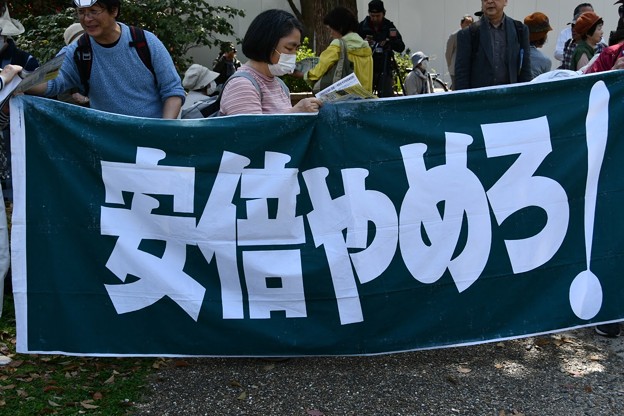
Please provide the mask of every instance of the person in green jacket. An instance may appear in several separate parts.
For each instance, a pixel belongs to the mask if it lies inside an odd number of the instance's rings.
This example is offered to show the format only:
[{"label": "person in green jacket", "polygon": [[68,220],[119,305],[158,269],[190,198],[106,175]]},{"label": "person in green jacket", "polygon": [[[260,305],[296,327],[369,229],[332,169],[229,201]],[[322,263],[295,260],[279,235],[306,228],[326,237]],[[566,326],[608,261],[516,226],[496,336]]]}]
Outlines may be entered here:
[{"label": "person in green jacket", "polygon": [[572,56],[571,65],[571,70],[579,70],[589,63],[596,51],[596,47],[601,40],[603,35],[603,19],[593,12],[583,12],[577,19],[574,28],[574,38],[577,43],[577,45]]}]

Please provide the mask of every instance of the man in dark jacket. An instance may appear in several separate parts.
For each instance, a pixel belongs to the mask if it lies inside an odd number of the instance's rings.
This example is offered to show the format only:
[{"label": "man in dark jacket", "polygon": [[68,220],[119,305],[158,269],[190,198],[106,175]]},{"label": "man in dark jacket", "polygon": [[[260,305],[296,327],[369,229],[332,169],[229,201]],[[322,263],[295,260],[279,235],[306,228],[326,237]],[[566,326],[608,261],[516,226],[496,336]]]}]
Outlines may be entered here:
[{"label": "man in dark jacket", "polygon": [[531,70],[529,36],[529,30],[524,24],[509,17],[504,14],[504,9],[507,4],[507,0],[482,0],[482,7],[483,15],[479,21],[472,24],[458,33],[457,44],[457,52],[455,66],[456,90],[525,82],[531,81]]},{"label": "man in dark jacket", "polygon": [[215,81],[218,86],[222,86],[233,73],[241,67],[241,62],[236,57],[236,50],[234,45],[230,42],[222,42],[220,49],[220,56],[215,61],[212,70],[220,74]]},{"label": "man in dark jacket", "polygon": [[394,96],[393,85],[393,71],[398,70],[394,56],[394,52],[403,52],[405,45],[400,34],[393,22],[385,18],[385,11],[383,1],[379,0],[374,0],[369,2],[368,7],[368,16],[360,23],[358,32],[361,37],[368,42],[373,50],[373,90],[380,97]]}]

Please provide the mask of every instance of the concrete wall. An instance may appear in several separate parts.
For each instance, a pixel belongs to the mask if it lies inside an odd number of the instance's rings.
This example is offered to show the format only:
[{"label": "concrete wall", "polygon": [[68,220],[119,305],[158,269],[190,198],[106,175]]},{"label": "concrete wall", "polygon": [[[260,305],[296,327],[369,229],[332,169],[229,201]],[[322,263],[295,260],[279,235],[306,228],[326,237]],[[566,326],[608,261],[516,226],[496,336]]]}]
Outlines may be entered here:
[{"label": "concrete wall", "polygon": [[[464,14],[471,14],[480,9],[481,0],[385,0],[386,17],[394,22],[403,37],[407,47],[413,52],[421,50],[430,56],[430,66],[449,80],[444,54],[447,39],[450,34],[459,28],[459,21]],[[553,29],[542,51],[553,60],[553,69],[559,64],[553,57],[556,40],[559,33],[572,18],[574,7],[583,1],[575,0],[509,0],[505,11],[507,15],[519,20],[536,11],[542,12],[549,16]],[[211,5],[226,5],[245,10],[247,15],[245,18],[238,18],[233,22],[234,28],[240,38],[243,37],[251,21],[260,11],[272,8],[290,9],[287,0],[212,0]],[[610,30],[615,30],[617,23],[617,6],[613,5],[615,0],[592,0],[596,12],[605,20],[604,30],[606,39]],[[192,55],[197,63],[210,67],[217,52],[205,48],[193,51]],[[358,0],[359,21],[366,17],[368,0]],[[244,62],[245,58],[239,51],[239,59]]]}]

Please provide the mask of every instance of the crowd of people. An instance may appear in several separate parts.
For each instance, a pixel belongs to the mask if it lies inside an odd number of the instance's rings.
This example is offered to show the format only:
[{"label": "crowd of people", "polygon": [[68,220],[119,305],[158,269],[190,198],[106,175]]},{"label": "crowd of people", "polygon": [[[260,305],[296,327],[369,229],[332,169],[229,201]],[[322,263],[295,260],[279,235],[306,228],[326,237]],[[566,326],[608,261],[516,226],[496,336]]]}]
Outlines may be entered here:
[{"label": "crowd of people", "polygon": [[[222,114],[317,111],[322,102],[312,98],[303,100],[294,106],[289,106],[288,90],[277,78],[287,74],[304,79],[311,87],[334,69],[346,50],[346,61],[364,88],[382,97],[395,96],[397,66],[394,55],[405,50],[405,43],[395,24],[386,18],[384,1],[373,0],[368,3],[367,16],[361,21],[348,9],[340,6],[332,10],[322,20],[333,39],[319,57],[318,64],[305,72],[296,71],[296,52],[301,42],[303,27],[293,15],[285,11],[273,9],[260,13],[252,22],[242,42],[243,53],[249,60],[243,65],[236,57],[236,45],[230,42],[221,42],[220,52],[211,69],[197,64],[191,65],[181,80],[166,48],[158,38],[150,32],[120,22],[121,0],[74,0],[78,21],[66,29],[65,36],[66,47],[62,51],[69,57],[63,63],[58,77],[31,89],[27,93],[63,99],[67,101],[114,113],[145,117],[179,118],[180,110],[208,97],[222,95]],[[475,14],[478,20],[467,14],[460,19],[460,29],[450,35],[445,56],[451,79],[451,88],[456,90],[526,82],[553,69],[552,61],[540,51],[552,29],[548,16],[540,12],[531,13],[522,22],[504,14],[508,0],[481,0],[481,9]],[[587,72],[618,68],[622,62],[613,55],[619,48],[610,48],[603,58],[593,63],[607,46],[603,38],[603,20],[588,2],[574,8],[574,19],[558,35],[555,59],[562,61],[556,68]],[[1,19],[0,54],[2,66],[17,65],[25,72],[33,71],[40,64],[31,55],[17,48],[12,38],[23,33],[23,27],[9,16],[9,10],[4,6]],[[402,86],[404,95],[426,94],[434,91],[426,53],[419,51],[410,56],[413,66]],[[609,38],[610,46],[620,44],[621,23]],[[6,107],[0,116],[4,128],[8,120]],[[228,81],[237,70],[248,74]],[[616,59],[611,68],[606,68],[609,56]],[[4,180],[8,175],[5,167],[1,176]],[[8,147],[6,138],[1,145]]]},{"label": "crowd of people", "polygon": [[[530,81],[555,69],[573,71],[576,75],[620,68],[621,63],[613,62],[610,67],[605,66],[607,54],[601,58],[602,52],[610,46],[618,44],[624,39],[624,0],[617,0],[619,17],[617,30],[611,30],[607,45],[604,39],[603,18],[598,15],[590,3],[582,3],[576,6],[573,12],[573,18],[559,34],[554,55],[555,60],[560,61],[557,67],[553,69],[553,61],[540,50],[547,41],[549,32],[553,30],[547,15],[541,12],[535,12],[525,17],[522,22],[507,16],[504,11],[508,0],[481,0],[482,8],[474,14],[480,18],[475,23],[468,14],[461,19],[461,29],[449,36],[446,53],[447,63],[452,81],[452,89],[463,89],[510,84]],[[618,48],[610,48],[610,54]]]}]

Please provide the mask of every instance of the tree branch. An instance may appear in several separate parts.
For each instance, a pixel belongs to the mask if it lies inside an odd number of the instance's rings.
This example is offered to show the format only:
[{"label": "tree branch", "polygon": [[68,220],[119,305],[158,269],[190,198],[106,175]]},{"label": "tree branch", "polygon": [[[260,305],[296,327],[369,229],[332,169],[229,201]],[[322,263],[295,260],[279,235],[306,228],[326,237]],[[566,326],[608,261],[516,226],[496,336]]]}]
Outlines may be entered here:
[{"label": "tree branch", "polygon": [[288,4],[289,4],[295,16],[299,21],[303,21],[303,16],[301,12],[296,6],[293,0],[288,0]]}]

